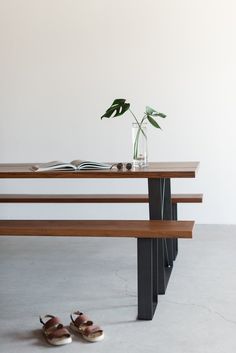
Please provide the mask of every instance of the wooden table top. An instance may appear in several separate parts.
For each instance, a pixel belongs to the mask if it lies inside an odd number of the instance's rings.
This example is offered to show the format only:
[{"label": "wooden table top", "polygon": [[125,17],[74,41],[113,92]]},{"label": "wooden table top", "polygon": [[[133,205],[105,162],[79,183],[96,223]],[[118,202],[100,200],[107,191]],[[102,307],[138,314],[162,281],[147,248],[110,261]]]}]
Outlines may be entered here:
[{"label": "wooden table top", "polygon": [[158,178],[195,178],[199,163],[200,162],[150,162],[147,167],[134,169],[129,171],[125,169],[119,171],[115,166],[110,170],[92,170],[70,171],[54,171],[38,172],[31,170],[32,166],[39,163],[10,163],[0,164],[0,178],[33,178],[64,178],[68,179],[81,178]]}]

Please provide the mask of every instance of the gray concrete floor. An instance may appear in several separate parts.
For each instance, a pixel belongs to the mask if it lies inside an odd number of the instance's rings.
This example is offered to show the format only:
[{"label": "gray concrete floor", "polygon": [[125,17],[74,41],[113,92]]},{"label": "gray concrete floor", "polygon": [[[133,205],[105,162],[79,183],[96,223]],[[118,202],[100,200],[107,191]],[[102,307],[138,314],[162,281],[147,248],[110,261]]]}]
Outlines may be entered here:
[{"label": "gray concrete floor", "polygon": [[[210,225],[197,225],[193,240],[180,240],[179,245],[179,254],[175,264],[166,295],[159,297],[159,302],[153,321],[136,321],[136,239],[49,238],[9,237],[0,237],[0,352],[8,353],[21,352],[44,352],[50,349],[71,353],[76,352],[115,352],[208,353],[236,353],[236,226]],[[66,326],[69,322],[69,313],[76,309],[83,311],[104,328],[106,337],[104,341],[92,344],[84,341],[79,337],[73,336],[72,344],[60,347],[51,347],[45,341],[41,332],[41,325],[38,320],[39,315],[48,313],[60,316]]]}]

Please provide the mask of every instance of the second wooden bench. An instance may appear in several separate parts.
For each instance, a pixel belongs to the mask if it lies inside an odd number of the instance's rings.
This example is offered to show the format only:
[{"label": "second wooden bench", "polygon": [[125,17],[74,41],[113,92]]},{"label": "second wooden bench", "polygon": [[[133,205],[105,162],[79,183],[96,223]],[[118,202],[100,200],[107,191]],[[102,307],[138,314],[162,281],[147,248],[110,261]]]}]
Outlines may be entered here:
[{"label": "second wooden bench", "polygon": [[[0,203],[148,203],[148,194],[0,194]],[[202,203],[203,198],[203,194],[171,194],[172,208],[172,219],[177,221],[178,217],[177,212],[178,211],[177,207],[179,203]],[[169,258],[171,258],[171,261],[175,260],[178,253],[178,240],[176,237],[172,242],[172,248],[168,250],[170,251]]]}]

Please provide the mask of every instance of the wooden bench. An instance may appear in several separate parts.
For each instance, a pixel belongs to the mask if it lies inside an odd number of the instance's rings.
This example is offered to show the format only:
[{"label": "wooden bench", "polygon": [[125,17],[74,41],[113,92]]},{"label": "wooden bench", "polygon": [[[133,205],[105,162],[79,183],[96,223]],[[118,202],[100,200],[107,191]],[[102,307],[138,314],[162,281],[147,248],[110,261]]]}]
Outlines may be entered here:
[{"label": "wooden bench", "polygon": [[[176,258],[178,251],[178,238],[192,238],[193,222],[181,221],[177,221],[177,207],[179,203],[201,203],[203,198],[203,194],[172,194],[171,198],[172,204],[172,221],[159,221],[153,220],[149,221],[133,221],[111,220],[107,221],[97,220],[88,220],[84,221],[78,220],[0,220],[0,235],[25,236],[69,236],[92,237],[133,237],[138,238],[138,244],[141,244],[145,239],[158,239],[162,242],[163,254],[164,257],[159,265],[156,264],[160,271],[159,275],[154,270],[152,282],[155,283],[155,277],[164,276],[159,282],[159,288],[154,289],[153,295],[164,294],[167,286],[173,262]],[[149,203],[148,194],[46,194],[0,194],[0,203],[117,203]],[[138,318],[143,319],[150,319],[152,315],[147,313],[146,306],[152,305],[153,309],[156,303],[147,304],[147,299],[143,300],[143,289],[146,285],[150,289],[150,282],[147,283],[147,278],[151,279],[147,272],[143,278],[141,269],[146,266],[151,271],[151,266],[147,258],[153,255],[149,254],[145,258],[143,245],[138,245]],[[143,258],[147,259],[144,264]]]},{"label": "wooden bench", "polygon": [[[0,194],[0,203],[148,203],[148,194]],[[177,212],[178,211],[177,207],[179,203],[202,203],[203,198],[203,194],[171,194],[172,208],[172,219],[177,221],[178,217]],[[170,266],[176,258],[178,253],[178,239],[176,238],[173,240],[168,242],[165,247],[166,247],[169,254],[167,254],[167,261]]]},{"label": "wooden bench", "polygon": [[[0,203],[148,203],[148,194],[0,194]],[[171,194],[172,208],[172,219],[177,221],[177,205],[180,203],[202,203],[203,198],[203,194]],[[176,259],[178,252],[178,240],[177,238],[167,244],[169,253],[168,258],[169,265]]]},{"label": "wooden bench", "polygon": [[151,220],[0,220],[0,236],[55,236],[78,237],[133,237],[137,238],[137,269],[138,291],[138,319],[151,320],[154,314],[157,303],[158,291],[158,259],[155,255],[155,244],[154,240],[158,238],[172,238],[176,237],[187,238],[191,238],[194,225],[194,221],[173,221]]},{"label": "wooden bench", "polygon": [[124,237],[147,238],[173,238],[177,237],[186,238],[191,238],[194,222],[192,221],[171,221],[149,220],[0,220],[0,235],[24,236],[49,236],[94,237]]},{"label": "wooden bench", "polygon": [[[87,194],[0,194],[0,203],[148,203],[148,194],[92,194],[91,195]],[[201,203],[203,198],[203,194],[172,194],[171,198],[172,204],[185,203]]]}]

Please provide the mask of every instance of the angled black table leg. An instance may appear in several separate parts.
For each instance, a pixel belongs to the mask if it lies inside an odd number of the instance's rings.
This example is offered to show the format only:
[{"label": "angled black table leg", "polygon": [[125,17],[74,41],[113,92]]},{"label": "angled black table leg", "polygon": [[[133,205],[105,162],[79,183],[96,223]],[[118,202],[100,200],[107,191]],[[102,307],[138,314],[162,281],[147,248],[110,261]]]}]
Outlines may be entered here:
[{"label": "angled black table leg", "polygon": [[[170,179],[148,179],[149,201],[149,211],[150,219],[171,220],[172,218],[171,195]],[[172,269],[174,256],[173,251],[173,240],[169,239],[162,238],[154,241],[158,243],[158,257],[157,261],[158,265],[158,294],[164,294],[167,286]]]},{"label": "angled black table leg", "polygon": [[152,320],[156,308],[157,302],[157,296],[156,291],[157,285],[156,281],[157,281],[156,269],[154,267],[153,256],[155,252],[153,247],[154,243],[153,239],[149,238],[138,238],[137,241],[138,275],[138,319],[145,320]]},{"label": "angled black table leg", "polygon": [[[173,245],[174,239],[163,239],[163,243],[164,249],[162,253],[163,255],[164,277],[163,281],[159,286],[159,294],[165,294],[165,293],[168,283],[172,271],[173,265]],[[170,179],[162,179],[163,197],[163,208],[162,213],[163,211],[163,215],[162,219],[165,220],[171,220],[172,218],[172,211],[171,194],[171,190]]]},{"label": "angled black table leg", "polygon": [[[148,179],[149,204],[149,216],[150,220],[158,220],[162,219],[163,213],[162,205],[163,203],[163,184],[162,179]],[[164,281],[164,263],[163,248],[164,250],[163,243],[163,239],[154,239],[155,249],[157,249],[156,257],[155,257],[154,261],[157,267],[157,279],[158,285],[156,289],[156,294],[160,293],[160,287]]]}]

